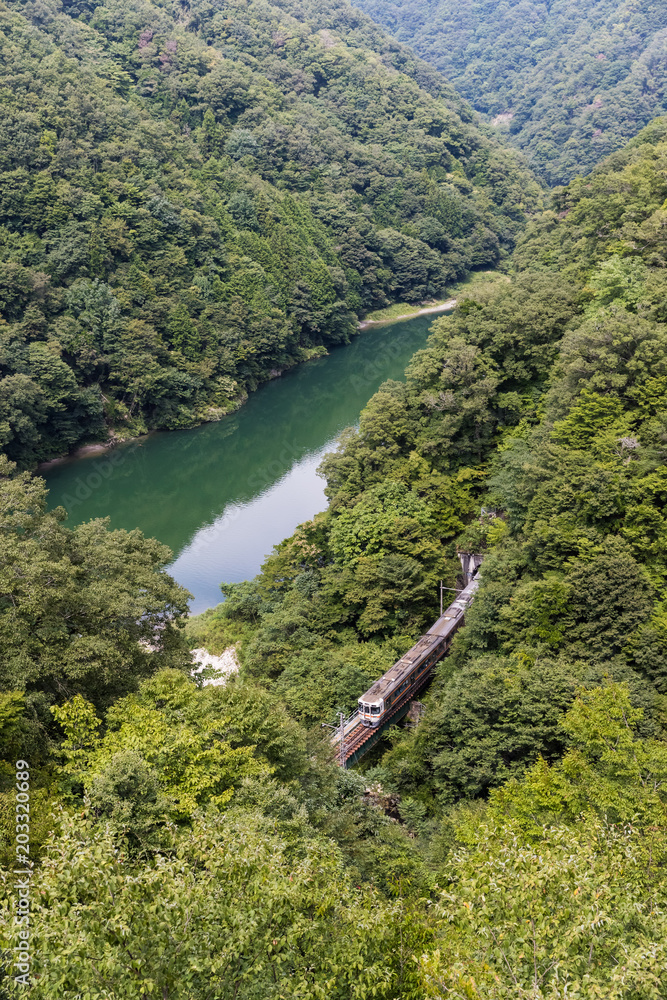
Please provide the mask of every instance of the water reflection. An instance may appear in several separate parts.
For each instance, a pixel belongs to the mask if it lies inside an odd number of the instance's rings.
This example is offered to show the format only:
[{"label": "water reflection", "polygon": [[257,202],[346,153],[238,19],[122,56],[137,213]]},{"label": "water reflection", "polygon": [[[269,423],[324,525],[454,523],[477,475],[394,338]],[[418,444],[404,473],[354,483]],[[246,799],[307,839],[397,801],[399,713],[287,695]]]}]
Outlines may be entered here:
[{"label": "water reflection", "polygon": [[413,353],[425,344],[432,316],[364,332],[348,346],[334,350],[330,356],[304,365],[261,387],[237,413],[219,422],[191,430],[155,434],[105,455],[69,461],[46,471],[51,506],[66,506],[70,525],[108,515],[112,528],[138,528],[168,544],[176,555],[171,572],[196,596],[191,609],[196,612],[218,602],[220,580],[242,580],[256,574],[266,554],[297,526],[326,505],[322,480],[315,474],[318,463],[344,427],[356,422],[363,406],[384,380],[401,377]]}]

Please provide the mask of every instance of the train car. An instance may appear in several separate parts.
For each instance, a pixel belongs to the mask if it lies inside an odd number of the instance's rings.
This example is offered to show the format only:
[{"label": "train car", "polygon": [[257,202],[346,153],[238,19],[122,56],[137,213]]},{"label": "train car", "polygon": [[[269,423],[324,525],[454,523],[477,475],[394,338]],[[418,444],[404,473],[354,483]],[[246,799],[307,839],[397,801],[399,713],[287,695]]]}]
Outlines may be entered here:
[{"label": "train car", "polygon": [[359,716],[364,726],[373,728],[382,724],[402,704],[416,694],[433,667],[446,653],[457,630],[463,623],[466,610],[479,586],[477,575],[414,646],[360,697],[358,704]]}]

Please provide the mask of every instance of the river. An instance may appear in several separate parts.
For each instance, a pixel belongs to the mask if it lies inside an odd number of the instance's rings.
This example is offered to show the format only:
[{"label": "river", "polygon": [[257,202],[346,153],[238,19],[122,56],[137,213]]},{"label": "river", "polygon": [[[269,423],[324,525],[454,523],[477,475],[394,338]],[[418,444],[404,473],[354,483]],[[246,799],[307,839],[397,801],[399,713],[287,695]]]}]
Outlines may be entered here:
[{"label": "river", "polygon": [[218,422],[183,431],[155,433],[102,454],[67,460],[42,471],[50,490],[49,505],[67,508],[70,527],[96,517],[109,517],[111,528],[138,529],[170,546],[175,557],[168,571],[194,595],[190,608],[194,615],[221,602],[220,582],[253,578],[276,543],[291,534],[295,527],[326,507],[323,480],[315,473],[324,454],[335,447],[336,438],[344,428],[357,423],[362,408],[384,380],[401,379],[412,354],[425,345],[433,316],[425,316],[361,332],[349,345],[332,350],[329,356],[302,365],[260,387],[240,410]]}]

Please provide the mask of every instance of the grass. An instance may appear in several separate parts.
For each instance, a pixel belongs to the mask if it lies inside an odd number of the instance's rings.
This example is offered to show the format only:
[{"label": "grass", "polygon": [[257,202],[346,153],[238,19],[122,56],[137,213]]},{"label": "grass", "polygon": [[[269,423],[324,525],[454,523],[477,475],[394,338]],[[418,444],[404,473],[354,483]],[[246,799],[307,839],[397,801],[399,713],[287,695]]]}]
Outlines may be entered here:
[{"label": "grass", "polygon": [[395,303],[385,308],[370,313],[364,318],[364,322],[387,322],[402,316],[416,316],[423,308],[431,308],[444,304],[452,298],[467,297],[473,297],[476,292],[509,281],[508,277],[496,271],[475,272],[462,281],[451,285],[447,289],[447,294],[442,298],[418,304],[410,303]]},{"label": "grass", "polygon": [[225,617],[221,612],[222,604],[210,609],[196,616],[189,617],[186,622],[184,631],[190,648],[205,648],[214,655],[220,655],[230,646],[247,639],[252,632],[251,627]]},{"label": "grass", "polygon": [[429,301],[421,304],[395,303],[387,307],[368,314],[364,319],[365,322],[383,322],[395,319],[402,316],[409,316],[416,315],[424,308],[428,308],[443,304],[453,296],[451,296],[441,299]]}]

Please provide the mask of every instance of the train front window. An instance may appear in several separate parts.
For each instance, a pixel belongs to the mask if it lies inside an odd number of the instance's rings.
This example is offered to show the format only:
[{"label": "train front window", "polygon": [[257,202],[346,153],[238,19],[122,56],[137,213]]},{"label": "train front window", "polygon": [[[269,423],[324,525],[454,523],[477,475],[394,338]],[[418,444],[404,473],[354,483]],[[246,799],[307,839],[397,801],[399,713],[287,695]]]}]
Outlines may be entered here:
[{"label": "train front window", "polygon": [[378,705],[372,705],[371,708],[371,713],[372,715],[376,715],[380,714],[380,706]]}]

